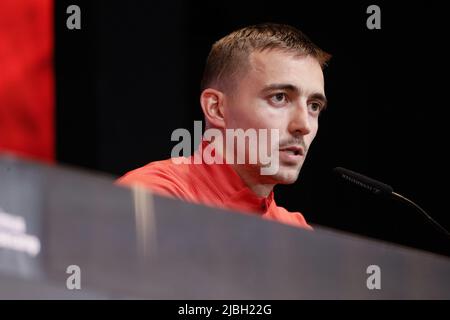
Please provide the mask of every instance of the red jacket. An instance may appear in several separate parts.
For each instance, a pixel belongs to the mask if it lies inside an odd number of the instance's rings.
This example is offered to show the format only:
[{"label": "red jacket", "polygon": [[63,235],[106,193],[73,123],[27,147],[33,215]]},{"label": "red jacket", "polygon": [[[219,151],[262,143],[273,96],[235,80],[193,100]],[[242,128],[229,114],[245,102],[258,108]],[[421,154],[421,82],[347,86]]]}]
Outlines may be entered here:
[{"label": "red jacket", "polygon": [[118,180],[117,183],[123,185],[139,184],[158,194],[178,198],[190,202],[255,214],[259,215],[264,218],[273,220],[283,223],[308,229],[312,229],[307,223],[300,212],[290,212],[276,204],[273,190],[267,198],[259,197],[250,189],[244,183],[231,166],[224,164],[194,164],[193,157],[185,158],[190,164],[176,164],[170,159],[150,163],[142,167],[129,172]]}]

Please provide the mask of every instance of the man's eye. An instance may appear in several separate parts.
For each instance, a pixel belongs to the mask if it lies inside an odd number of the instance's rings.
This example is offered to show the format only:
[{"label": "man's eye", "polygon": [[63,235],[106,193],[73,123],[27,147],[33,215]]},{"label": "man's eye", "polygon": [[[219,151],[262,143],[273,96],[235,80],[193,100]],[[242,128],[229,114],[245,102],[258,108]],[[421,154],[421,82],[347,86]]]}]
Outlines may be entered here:
[{"label": "man's eye", "polygon": [[317,103],[312,103],[311,102],[310,107],[313,112],[320,112],[321,110],[321,104]]},{"label": "man's eye", "polygon": [[272,95],[270,99],[272,103],[277,104],[281,104],[286,102],[287,100],[286,94],[284,93],[278,93],[276,94]]}]

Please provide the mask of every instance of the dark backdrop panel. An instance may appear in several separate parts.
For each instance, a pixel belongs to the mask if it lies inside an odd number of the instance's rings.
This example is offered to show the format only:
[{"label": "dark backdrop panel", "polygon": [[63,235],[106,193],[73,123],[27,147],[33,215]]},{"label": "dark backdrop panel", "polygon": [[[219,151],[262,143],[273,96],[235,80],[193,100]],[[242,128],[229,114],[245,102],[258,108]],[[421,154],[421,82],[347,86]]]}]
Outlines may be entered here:
[{"label": "dark backdrop panel", "polygon": [[[450,220],[447,215],[445,189],[437,186],[445,178],[448,168],[445,98],[448,69],[445,46],[445,13],[440,2],[403,2],[389,3],[377,2],[382,11],[382,30],[366,29],[366,8],[373,2],[251,1],[202,2],[160,1],[85,1],[56,1],[56,40],[58,159],[62,162],[108,172],[118,175],[149,162],[169,157],[173,142],[169,141],[173,130],[182,127],[193,130],[193,121],[203,119],[199,103],[199,84],[205,60],[212,43],[233,30],[246,25],[268,21],[292,24],[306,33],[315,42],[334,56],[325,72],[326,92],[330,102],[329,109],[321,116],[320,129],[298,181],[293,186],[277,186],[277,201],[291,210],[300,210],[310,222],[450,255],[448,243],[412,209],[391,201],[377,199],[335,179],[330,172],[334,166],[344,166],[389,183],[399,192],[415,200],[446,226],[450,228]],[[82,11],[82,30],[65,29],[66,6],[78,3]]]}]

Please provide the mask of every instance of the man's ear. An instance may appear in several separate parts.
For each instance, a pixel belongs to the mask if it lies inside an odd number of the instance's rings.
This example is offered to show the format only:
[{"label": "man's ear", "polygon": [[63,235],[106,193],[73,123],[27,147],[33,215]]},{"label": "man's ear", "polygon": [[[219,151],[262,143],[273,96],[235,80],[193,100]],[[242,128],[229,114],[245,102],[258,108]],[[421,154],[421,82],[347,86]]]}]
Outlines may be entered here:
[{"label": "man's ear", "polygon": [[225,128],[224,115],[224,102],[225,98],[224,93],[215,89],[209,88],[202,92],[200,97],[200,101],[206,121],[213,127],[218,128]]}]

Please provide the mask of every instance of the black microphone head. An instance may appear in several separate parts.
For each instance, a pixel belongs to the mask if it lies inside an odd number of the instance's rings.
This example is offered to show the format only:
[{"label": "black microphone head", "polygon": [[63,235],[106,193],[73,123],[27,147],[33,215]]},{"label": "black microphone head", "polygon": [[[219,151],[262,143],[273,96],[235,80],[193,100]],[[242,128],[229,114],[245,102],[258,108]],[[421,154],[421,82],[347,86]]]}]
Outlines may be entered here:
[{"label": "black microphone head", "polygon": [[337,167],[333,169],[336,174],[345,180],[358,186],[362,188],[367,191],[380,196],[391,196],[393,192],[393,188],[390,186],[381,182],[368,177],[363,175],[341,167]]}]

